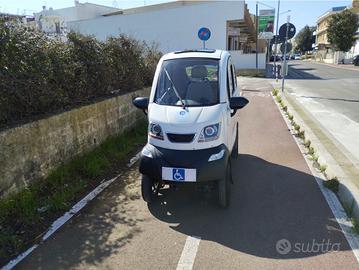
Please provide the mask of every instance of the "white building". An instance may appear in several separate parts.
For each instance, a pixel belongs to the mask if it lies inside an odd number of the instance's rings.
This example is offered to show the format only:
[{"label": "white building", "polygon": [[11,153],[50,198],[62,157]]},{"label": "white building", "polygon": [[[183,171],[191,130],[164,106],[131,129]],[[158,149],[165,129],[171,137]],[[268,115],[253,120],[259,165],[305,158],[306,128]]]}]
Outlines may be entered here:
[{"label": "white building", "polygon": [[42,11],[34,14],[36,23],[38,27],[46,33],[51,34],[64,34],[66,31],[68,23],[73,21],[93,19],[107,13],[112,12],[119,11],[119,9],[111,7],[89,3],[81,3],[77,0],[74,1],[74,6],[72,7],[57,9],[50,8],[48,9],[44,5]]},{"label": "white building", "polygon": [[[234,62],[237,68],[246,68],[251,69],[256,67],[255,54],[250,53],[255,49],[255,26],[244,1],[176,1],[167,3],[123,10],[108,13],[98,17],[68,22],[67,25],[69,29],[86,35],[93,35],[100,40],[104,40],[111,36],[116,36],[122,33],[130,36],[139,40],[143,40],[149,43],[157,43],[161,52],[167,52],[185,49],[200,48],[203,46],[202,41],[198,40],[197,33],[200,27],[208,27],[211,31],[211,38],[206,43],[206,47],[211,48],[231,50]],[[259,68],[265,69],[265,46],[262,47],[259,56]]]}]

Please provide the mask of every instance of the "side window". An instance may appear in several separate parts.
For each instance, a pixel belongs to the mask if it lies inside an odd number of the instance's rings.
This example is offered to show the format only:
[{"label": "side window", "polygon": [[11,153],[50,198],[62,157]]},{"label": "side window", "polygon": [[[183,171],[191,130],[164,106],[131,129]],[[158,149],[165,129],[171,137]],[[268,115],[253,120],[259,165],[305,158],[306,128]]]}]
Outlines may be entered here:
[{"label": "side window", "polygon": [[230,62],[228,62],[227,71],[227,87],[228,97],[229,99],[232,95],[233,91],[234,88],[233,87],[233,75]]},{"label": "side window", "polygon": [[232,94],[234,94],[237,88],[237,81],[235,69],[234,65],[232,63],[231,68],[233,79],[233,87]]}]

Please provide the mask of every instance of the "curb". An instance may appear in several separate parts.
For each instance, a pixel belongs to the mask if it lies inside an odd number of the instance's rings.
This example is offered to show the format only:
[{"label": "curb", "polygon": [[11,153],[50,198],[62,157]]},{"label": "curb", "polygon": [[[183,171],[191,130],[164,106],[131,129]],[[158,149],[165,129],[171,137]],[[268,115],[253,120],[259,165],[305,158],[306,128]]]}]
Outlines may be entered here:
[{"label": "curb", "polygon": [[[294,106],[299,106],[295,100],[287,94],[282,94],[281,97],[290,111],[294,117],[296,122],[300,125],[305,132],[306,139],[309,139],[318,156],[319,156],[318,161],[319,164],[323,164],[327,166],[325,172],[326,179],[332,179],[336,177],[339,179],[339,190],[337,194],[342,204],[348,206],[353,206],[353,216],[359,220],[359,190],[357,186],[351,181],[350,176],[346,173],[344,171],[333,155],[329,153],[325,146],[321,142],[319,138],[315,135],[313,131],[308,125],[305,121],[302,116],[297,110]],[[302,113],[305,113],[304,109]]]},{"label": "curb", "polygon": [[[280,107],[276,101],[274,95],[271,93],[272,98],[278,109],[282,117],[288,128],[288,130],[292,136],[309,168],[318,185],[318,186],[334,216],[351,248],[356,259],[359,263],[359,235],[353,232],[353,225],[351,221],[347,215],[338,197],[335,193],[324,186],[325,179],[325,175],[313,166],[313,161],[309,159],[307,154],[305,146],[301,143],[301,139],[297,137],[297,133],[293,128],[290,121],[287,118],[284,111]],[[298,114],[295,114],[292,109],[291,113],[293,116]],[[299,122],[298,117],[295,121]]]},{"label": "curb", "polygon": [[[11,270],[19,263],[29,255],[42,244],[51,236],[64,225],[73,217],[79,212],[90,202],[115,181],[123,174],[120,174],[111,179],[104,181],[100,184],[83,198],[79,201],[68,211],[65,214],[54,221],[43,236],[40,243],[35,244],[0,268],[0,270]],[[140,150],[135,156],[131,158],[129,163],[127,165],[128,168],[132,167],[138,160],[140,156],[141,152]]]}]

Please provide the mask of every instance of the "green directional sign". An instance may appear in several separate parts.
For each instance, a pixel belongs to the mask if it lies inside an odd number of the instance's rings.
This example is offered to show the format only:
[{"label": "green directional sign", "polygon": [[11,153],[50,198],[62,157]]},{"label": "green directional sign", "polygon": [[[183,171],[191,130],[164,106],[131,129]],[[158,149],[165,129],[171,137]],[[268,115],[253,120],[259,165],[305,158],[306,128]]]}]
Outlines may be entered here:
[{"label": "green directional sign", "polygon": [[274,24],[275,14],[275,10],[273,9],[269,10],[260,10],[259,16],[258,31],[259,33],[264,32],[272,32],[273,34]]}]

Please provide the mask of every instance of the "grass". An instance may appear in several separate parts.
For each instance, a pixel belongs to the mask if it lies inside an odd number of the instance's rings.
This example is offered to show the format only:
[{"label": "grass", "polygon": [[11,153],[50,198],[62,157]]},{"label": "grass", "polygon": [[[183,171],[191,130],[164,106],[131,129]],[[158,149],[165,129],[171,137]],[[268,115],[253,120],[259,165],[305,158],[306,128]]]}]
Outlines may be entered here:
[{"label": "grass", "polygon": [[355,218],[354,215],[354,199],[353,199],[350,205],[346,203],[344,203],[342,204],[344,209],[350,221],[352,222],[353,228],[354,233],[359,234],[359,219]]},{"label": "grass", "polygon": [[351,221],[353,225],[353,231],[357,234],[359,234],[359,219],[353,217],[352,216]]},{"label": "grass", "polygon": [[304,140],[305,138],[305,131],[299,131],[298,133],[298,137]]},{"label": "grass", "polygon": [[[324,186],[329,189],[331,190],[335,193],[337,193],[339,190],[339,182],[337,178],[335,177],[329,180],[324,181]],[[344,205],[343,206],[345,209]]]},{"label": "grass", "polygon": [[278,103],[281,103],[282,101],[281,97],[278,95],[279,96],[275,96],[277,97],[275,98]]},{"label": "grass", "polygon": [[353,218],[354,208],[354,199],[353,199],[350,205],[347,203],[343,203],[343,207],[349,219],[352,219]]},{"label": "grass", "polygon": [[58,167],[47,178],[39,180],[25,189],[17,193],[0,200],[0,265],[4,264],[8,260],[13,256],[19,253],[49,226],[53,220],[71,207],[76,201],[79,196],[87,190],[99,184],[99,180],[104,178],[111,171],[127,158],[130,153],[145,142],[147,130],[147,126],[144,121],[131,130],[121,135],[109,138],[95,149],[85,154],[76,157],[71,161]]},{"label": "grass", "polygon": [[327,167],[327,165],[320,165],[319,168],[320,172],[323,173],[326,171]]},{"label": "grass", "polygon": [[273,95],[276,96],[278,95],[279,91],[278,89],[273,89],[272,92]]}]

